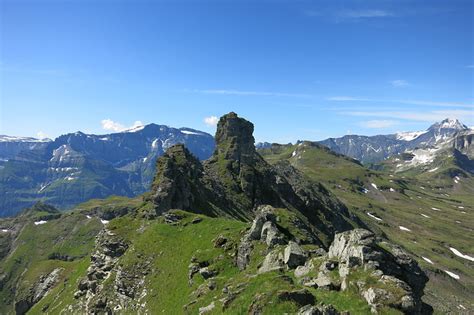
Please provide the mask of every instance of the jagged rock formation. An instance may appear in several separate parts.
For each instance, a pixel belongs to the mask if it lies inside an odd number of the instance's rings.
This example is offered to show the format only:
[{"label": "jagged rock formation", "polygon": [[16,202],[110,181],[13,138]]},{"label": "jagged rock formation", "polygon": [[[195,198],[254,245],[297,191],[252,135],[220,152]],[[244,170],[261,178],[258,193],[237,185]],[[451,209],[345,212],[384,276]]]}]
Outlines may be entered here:
[{"label": "jagged rock formation", "polygon": [[46,275],[42,275],[37,283],[35,283],[33,287],[31,287],[27,295],[15,303],[15,314],[25,314],[31,307],[45,296],[49,291],[57,282],[61,272],[63,271],[63,268],[57,268],[53,270],[53,271]]},{"label": "jagged rock formation", "polygon": [[[157,173],[152,187],[151,198],[155,204],[155,213],[146,215],[151,216],[158,215],[168,210],[177,208],[215,216],[222,215],[247,220],[253,218],[257,206],[266,204],[276,207],[285,208],[303,214],[311,236],[319,242],[327,244],[335,232],[347,230],[352,227],[350,215],[346,207],[330,194],[323,186],[310,182],[300,173],[287,163],[280,163],[274,167],[268,164],[255,150],[253,134],[253,124],[239,117],[234,113],[229,113],[220,119],[216,134],[216,149],[212,157],[201,164],[185,147],[180,145],[171,147],[157,162]],[[275,230],[270,222],[265,230],[271,235]]]},{"label": "jagged rock formation", "polygon": [[[146,294],[146,290],[144,286],[144,278],[149,272],[151,261],[146,261],[134,271],[124,269],[117,263],[127,250],[129,246],[122,239],[108,229],[104,228],[96,237],[96,246],[95,251],[91,256],[91,264],[87,270],[87,276],[81,279],[78,284],[74,297],[85,311],[94,314],[117,312],[124,309],[131,310],[139,310],[142,306],[142,300]],[[110,284],[106,285],[105,281],[112,276],[116,276],[113,282],[112,291]]]}]

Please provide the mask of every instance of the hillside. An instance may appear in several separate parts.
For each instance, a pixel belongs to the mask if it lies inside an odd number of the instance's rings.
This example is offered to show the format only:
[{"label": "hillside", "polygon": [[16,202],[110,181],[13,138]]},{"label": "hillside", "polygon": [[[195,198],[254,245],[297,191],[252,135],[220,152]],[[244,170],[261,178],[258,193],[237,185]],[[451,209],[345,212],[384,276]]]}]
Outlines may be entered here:
[{"label": "hillside", "polygon": [[287,313],[310,314],[339,314],[347,311],[353,314],[366,314],[372,311],[387,314],[414,313],[431,313],[431,308],[421,301],[428,278],[413,259],[401,248],[382,236],[376,236],[333,194],[321,184],[307,177],[285,160],[269,164],[255,151],[252,124],[231,112],[220,119],[216,135],[216,150],[209,160],[201,162],[182,145],[171,146],[158,161],[156,175],[150,192],[134,199],[115,197],[103,200],[92,200],[64,213],[43,204],[38,204],[14,218],[0,220],[1,233],[0,282],[0,313],[44,313],[53,314],[81,312],[93,313],[194,314],[278,314]]},{"label": "hillside", "polygon": [[276,145],[259,151],[265,159],[271,163],[286,161],[315,181],[321,182],[377,233],[394,241],[410,251],[427,272],[429,279],[424,300],[435,307],[440,313],[452,312],[457,313],[473,308],[474,277],[471,245],[474,241],[472,231],[474,220],[472,204],[474,204],[474,178],[471,172],[466,171],[465,164],[473,162],[460,152],[448,149],[436,159],[419,167],[410,167],[398,172],[395,166],[400,163],[400,157],[395,157],[383,163],[382,171],[370,170],[350,158],[334,153],[321,145],[309,142],[304,142],[297,145]]}]

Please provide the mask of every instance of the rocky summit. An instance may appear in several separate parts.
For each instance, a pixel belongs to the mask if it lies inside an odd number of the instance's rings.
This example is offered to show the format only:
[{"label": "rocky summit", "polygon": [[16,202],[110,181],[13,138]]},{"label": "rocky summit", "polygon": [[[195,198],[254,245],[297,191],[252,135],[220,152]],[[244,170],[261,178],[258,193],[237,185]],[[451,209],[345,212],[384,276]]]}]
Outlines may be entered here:
[{"label": "rocky summit", "polygon": [[376,234],[321,183],[311,179],[285,160],[270,164],[254,149],[253,124],[232,112],[220,118],[216,134],[216,149],[209,159],[201,162],[182,143],[172,146],[157,160],[156,171],[151,190],[138,198],[114,197],[103,200],[92,200],[78,206],[71,211],[61,212],[50,206],[38,204],[15,217],[0,220],[0,313],[5,314],[131,314],[354,314],[429,314],[433,309],[422,301],[428,278],[409,253],[380,234]]}]

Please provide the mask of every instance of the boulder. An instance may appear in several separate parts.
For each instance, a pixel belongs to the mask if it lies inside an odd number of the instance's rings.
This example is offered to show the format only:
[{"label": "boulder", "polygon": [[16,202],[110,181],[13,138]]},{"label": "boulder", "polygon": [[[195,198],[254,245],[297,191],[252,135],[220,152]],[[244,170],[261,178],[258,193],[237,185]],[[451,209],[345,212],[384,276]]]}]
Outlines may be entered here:
[{"label": "boulder", "polygon": [[272,271],[278,271],[283,270],[284,266],[283,258],[283,254],[280,252],[276,250],[269,252],[266,256],[261,266],[258,270],[259,274]]},{"label": "boulder", "polygon": [[313,260],[309,260],[302,266],[300,266],[296,267],[294,274],[295,274],[295,277],[300,278],[305,276],[310,273],[309,272],[313,270],[314,268]]},{"label": "boulder", "polygon": [[364,229],[353,229],[355,230],[347,231],[342,233],[336,234],[334,240],[329,249],[328,253],[328,257],[337,259],[341,262],[346,264],[350,267],[364,264],[371,260],[378,260],[382,253],[376,249],[375,236],[372,232]]},{"label": "boulder", "polygon": [[307,257],[304,251],[303,250],[297,243],[290,241],[284,252],[284,262],[288,267],[292,269],[305,264]]}]

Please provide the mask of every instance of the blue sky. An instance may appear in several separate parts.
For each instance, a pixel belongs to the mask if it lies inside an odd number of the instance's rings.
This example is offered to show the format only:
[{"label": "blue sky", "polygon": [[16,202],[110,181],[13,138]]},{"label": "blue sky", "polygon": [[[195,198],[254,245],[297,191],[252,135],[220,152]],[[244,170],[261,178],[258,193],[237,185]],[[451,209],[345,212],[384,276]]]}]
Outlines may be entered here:
[{"label": "blue sky", "polygon": [[448,117],[458,118],[468,125],[474,125],[474,1],[444,1],[386,1],[138,1],[48,1],[0,0],[0,134],[24,136],[54,136],[79,130],[92,133],[107,133],[141,123],[154,123],[189,127],[213,133],[215,118],[232,110],[256,124],[255,135],[258,141],[290,142],[299,139],[317,140],[349,133],[370,135],[424,129],[435,121]]}]

